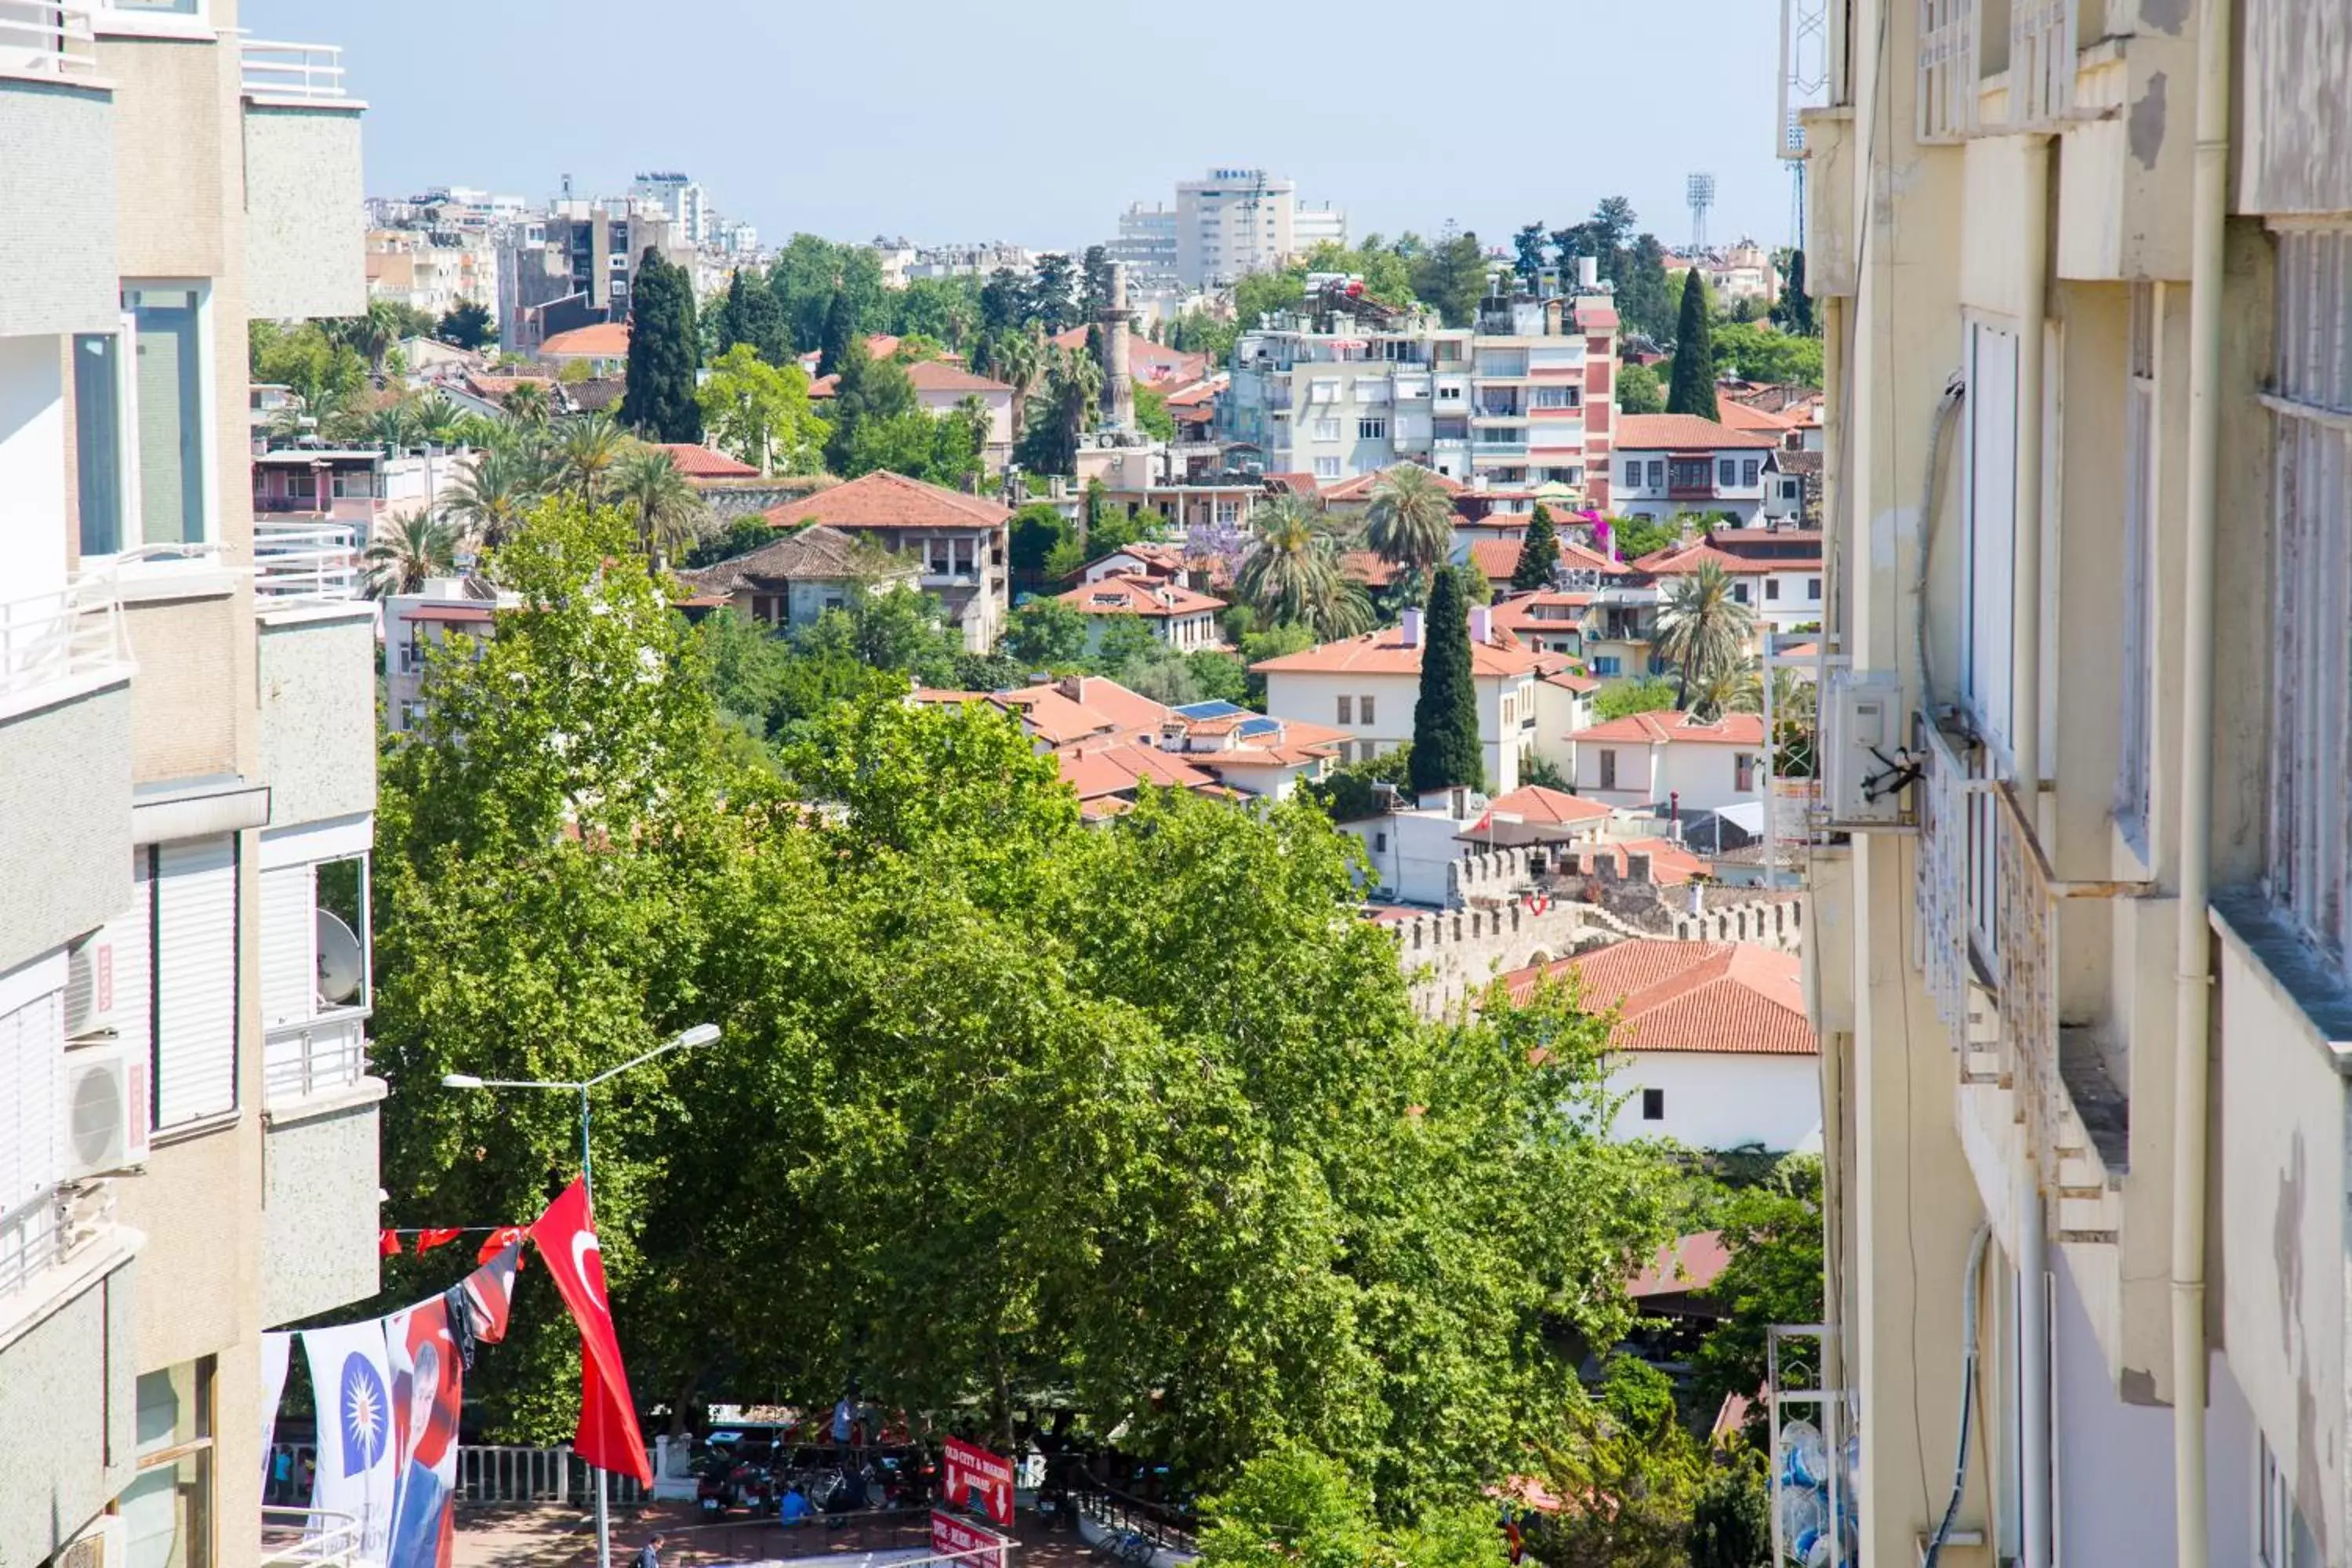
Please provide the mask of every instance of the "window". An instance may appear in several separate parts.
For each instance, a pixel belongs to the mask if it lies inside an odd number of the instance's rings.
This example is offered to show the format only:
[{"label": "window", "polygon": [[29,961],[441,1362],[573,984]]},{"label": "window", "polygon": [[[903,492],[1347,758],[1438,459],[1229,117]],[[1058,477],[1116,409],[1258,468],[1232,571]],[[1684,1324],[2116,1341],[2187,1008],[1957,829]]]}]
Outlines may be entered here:
[{"label": "window", "polygon": [[1818,575],[1807,578],[1806,596],[1810,602],[1818,602],[1822,596],[1822,580]]},{"label": "window", "polygon": [[1311,435],[1314,440],[1335,441],[1340,438],[1340,421],[1335,417],[1319,417],[1312,421]]},{"label": "window", "polygon": [[1436,401],[1461,401],[1465,391],[1459,384],[1441,384],[1436,389],[1435,395]]},{"label": "window", "polygon": [[1358,421],[1358,439],[1362,440],[1384,440],[1387,436],[1387,423],[1385,419],[1376,418],[1368,418]]},{"label": "window", "polygon": [[1309,402],[1318,404],[1325,404],[1337,402],[1340,383],[1335,378],[1318,378],[1311,382],[1309,387]]},{"label": "window", "polygon": [[1388,847],[1388,834],[1383,830],[1377,830],[1373,837],[1373,847],[1376,852],[1385,852]]},{"label": "window", "polygon": [[2266,881],[2270,897],[2326,951],[2341,961],[2352,934],[2352,912],[2345,899],[2347,840],[2345,774],[2347,683],[2352,678],[2342,630],[2351,615],[2352,561],[2347,561],[2343,519],[2352,505],[2352,439],[2331,412],[2352,407],[2352,347],[2341,336],[2343,250],[2352,244],[2352,227],[2294,229],[2279,235],[2276,298],[2274,512],[2279,534],[2274,548],[2273,705]]},{"label": "window", "polygon": [[1617,655],[1595,655],[1591,659],[1591,673],[1597,678],[1617,677],[1621,672],[1621,661]]},{"label": "window", "polygon": [[1357,701],[1361,722],[1368,726],[1375,722],[1375,707],[1373,694],[1362,694]]},{"label": "window", "polygon": [[755,620],[771,626],[778,624],[782,612],[782,596],[772,595],[755,595],[752,599],[752,616]]},{"label": "window", "polygon": [[1647,484],[1650,489],[1663,489],[1665,485],[1666,464],[1661,459],[1654,459],[1647,462]]},{"label": "window", "polygon": [[1340,694],[1336,697],[1336,721],[1341,725],[1352,724],[1353,698],[1348,694]]},{"label": "window", "polygon": [[1240,503],[1234,500],[1218,500],[1214,504],[1214,521],[1220,525],[1229,525],[1238,523],[1240,515]]},{"label": "window", "polygon": [[1600,788],[1612,791],[1617,787],[1618,767],[1618,752],[1612,748],[1603,748],[1599,752]]},{"label": "window", "polygon": [[1735,602],[1744,605],[1750,603],[1749,584],[1744,581],[1733,584],[1733,597]]},{"label": "window", "polygon": [[73,340],[76,443],[80,554],[86,558],[111,555],[124,548],[126,518],[130,511],[125,479],[133,472],[126,429],[123,333],[78,334]]},{"label": "window", "polygon": [[1642,485],[1643,465],[1639,460],[1628,460],[1624,466],[1624,484],[1629,488],[1638,488]]},{"label": "window", "polygon": [[1741,464],[1741,485],[1745,488],[1754,488],[1759,484],[1760,474],[1760,462],[1756,459],[1746,459]]},{"label": "window", "polygon": [[142,542],[200,542],[210,537],[205,430],[207,386],[204,290],[194,287],[138,286],[124,290],[124,304],[133,319],[133,412]]},{"label": "window", "polygon": [[2146,854],[2150,735],[2150,650],[2147,644],[2153,577],[2152,466],[2154,447],[2156,289],[2152,283],[2137,283],[2131,291],[2123,486],[2123,531],[2120,588],[2123,597],[2119,743],[2115,803],[2115,816],[2126,839]]},{"label": "window", "polygon": [[1645,1121],[1662,1121],[1664,1117],[1664,1093],[1663,1089],[1646,1088],[1642,1090],[1642,1120]]},{"label": "window", "polygon": [[1768,577],[1764,584],[1764,598],[1768,601],[1779,600],[1780,595],[1780,583],[1777,577]]},{"label": "window", "polygon": [[160,1131],[236,1110],[236,1034],[238,1005],[238,923],[237,839],[232,835],[150,847],[137,893],[149,899],[152,926],[152,1127]]},{"label": "window", "polygon": [[137,1474],[120,1499],[128,1568],[209,1568],[213,1559],[213,1456],[215,1424],[215,1361],[208,1357],[137,1377],[135,1398]]},{"label": "window", "polygon": [[[1710,477],[1715,471],[1715,466],[1710,460],[1703,458],[1671,458],[1667,460],[1667,481],[1672,489],[1705,490],[1710,488]],[[1653,483],[1656,483],[1655,471],[1657,465],[1653,463]]]},{"label": "window", "polygon": [[1737,752],[1734,755],[1735,791],[1742,794],[1752,793],[1756,788],[1756,773],[1757,758],[1754,754]]},{"label": "window", "polygon": [[1513,695],[1506,694],[1501,700],[1501,722],[1507,729],[1516,721],[1516,702]]},{"label": "window", "polygon": [[1535,388],[1533,406],[1541,409],[1567,409],[1579,407],[1580,404],[1580,390],[1575,387],[1545,385]]},{"label": "window", "polygon": [[1801,499],[1801,482],[1794,479],[1784,479],[1780,485],[1780,493],[1782,500],[1788,502],[1795,502]]},{"label": "window", "polygon": [[2293,1497],[2293,1484],[2264,1436],[2259,1443],[2257,1500],[2258,1526],[2258,1561],[2263,1568],[2316,1568],[2325,1560]]},{"label": "window", "polygon": [[1340,477],[1340,459],[1335,456],[1318,456],[1313,460],[1313,473],[1317,479],[1336,479]]},{"label": "window", "polygon": [[1737,471],[1738,466],[1735,459],[1719,459],[1717,465],[1717,481],[1720,487],[1727,489],[1733,488],[1737,482]]},{"label": "window", "polygon": [[2014,551],[2014,482],[2017,440],[2016,385],[2019,345],[2015,335],[1981,323],[1970,323],[1967,342],[1969,395],[1964,406],[1963,523],[1967,540],[1963,552],[1967,608],[1963,620],[1962,689],[1971,712],[2005,756],[2010,736],[2011,700],[2010,687],[2012,559]]}]

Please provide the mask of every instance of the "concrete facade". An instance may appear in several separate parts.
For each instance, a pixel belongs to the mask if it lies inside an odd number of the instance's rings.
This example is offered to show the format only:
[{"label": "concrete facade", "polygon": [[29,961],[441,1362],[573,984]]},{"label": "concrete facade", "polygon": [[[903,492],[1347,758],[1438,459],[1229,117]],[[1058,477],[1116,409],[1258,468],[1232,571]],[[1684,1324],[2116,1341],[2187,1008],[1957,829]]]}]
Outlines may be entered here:
[{"label": "concrete facade", "polygon": [[295,105],[247,100],[243,126],[247,205],[247,306],[254,318],[334,317],[362,314],[366,307],[364,194],[361,181],[360,106]]},{"label": "concrete facade", "polygon": [[1818,1149],[1822,1120],[1818,1060],[1814,1057],[1696,1050],[1613,1052],[1609,1058],[1608,1092],[1624,1098],[1612,1121],[1612,1133],[1619,1139],[1665,1138],[1693,1149],[1725,1151],[1752,1148],[1776,1152]]},{"label": "concrete facade", "polygon": [[294,1321],[377,1293],[381,1263],[374,1231],[348,1224],[350,1215],[375,1212],[378,1158],[378,1105],[386,1091],[381,1080],[370,1079],[349,1096],[269,1113],[267,1129],[262,1321],[274,1324]]},{"label": "concrete facade", "polygon": [[12,1484],[0,1488],[0,1568],[30,1568],[50,1558],[70,1538],[79,1522],[98,1514],[131,1479],[134,1390],[133,1355],[138,1268],[125,1253],[95,1279],[0,1343],[7,1376],[0,1381],[0,1463]]},{"label": "concrete facade", "polygon": [[376,689],[373,675],[375,638],[373,608],[362,603],[263,618],[259,630],[259,763],[272,790],[272,824],[312,822],[373,811],[375,803]]},{"label": "concrete facade", "polygon": [[0,903],[0,973],[6,973],[87,931],[114,915],[130,898],[131,701],[126,677],[118,677],[104,687],[26,715],[0,721],[0,824],[41,823],[41,831],[0,834],[0,883],[12,890]]},{"label": "concrete facade", "polygon": [[0,275],[22,285],[0,292],[0,338],[111,330],[118,311],[115,243],[114,102],[112,90],[0,75],[0,144],[11,152],[0,163]]}]

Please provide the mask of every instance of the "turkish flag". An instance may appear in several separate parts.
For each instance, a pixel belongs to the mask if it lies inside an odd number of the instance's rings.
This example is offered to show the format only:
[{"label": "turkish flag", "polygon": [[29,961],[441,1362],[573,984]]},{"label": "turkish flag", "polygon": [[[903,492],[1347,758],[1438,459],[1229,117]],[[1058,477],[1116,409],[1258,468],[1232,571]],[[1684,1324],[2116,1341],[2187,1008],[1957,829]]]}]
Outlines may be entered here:
[{"label": "turkish flag", "polygon": [[397,1233],[391,1229],[382,1229],[379,1236],[379,1257],[389,1257],[400,1255],[403,1250]]},{"label": "turkish flag", "polygon": [[518,1226],[500,1228],[491,1234],[478,1251],[477,1259],[478,1265],[488,1265],[503,1252],[524,1239],[528,1233],[526,1227]]},{"label": "turkish flag", "polygon": [[610,1313],[601,1254],[583,1180],[574,1180],[530,1227],[530,1235],[573,1316],[583,1337],[583,1400],[574,1448],[589,1464],[608,1471],[634,1475],[647,1489],[653,1486],[652,1468],[641,1436]]},{"label": "turkish flag", "polygon": [[420,1254],[457,1239],[462,1233],[461,1229],[457,1227],[424,1228],[418,1232],[415,1247],[415,1251]]}]

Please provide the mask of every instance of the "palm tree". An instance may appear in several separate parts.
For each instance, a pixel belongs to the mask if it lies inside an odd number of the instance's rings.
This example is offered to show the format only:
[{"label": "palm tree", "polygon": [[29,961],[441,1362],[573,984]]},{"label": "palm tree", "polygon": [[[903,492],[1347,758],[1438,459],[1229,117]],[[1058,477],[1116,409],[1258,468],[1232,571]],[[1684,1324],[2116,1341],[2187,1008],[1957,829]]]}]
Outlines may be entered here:
[{"label": "palm tree", "polygon": [[1425,574],[1447,558],[1453,549],[1453,503],[1433,472],[1414,463],[1398,463],[1379,475],[1371,487],[1367,541],[1373,552],[1403,570]]},{"label": "palm tree", "polygon": [[385,448],[387,455],[396,455],[417,440],[419,422],[417,411],[409,400],[404,398],[377,408],[365,421],[369,441]]},{"label": "palm tree", "polygon": [[418,399],[415,405],[416,432],[427,445],[444,448],[457,445],[467,418],[445,395],[436,390]]},{"label": "palm tree", "polygon": [[1101,371],[1092,356],[1081,351],[1056,350],[1045,377],[1046,401],[1055,421],[1058,470],[1066,472],[1075,469],[1076,447],[1081,436],[1093,423],[1098,407],[1103,381]]},{"label": "palm tree", "polygon": [[521,520],[542,497],[545,490],[541,468],[534,455],[518,447],[495,446],[478,454],[469,471],[453,493],[451,508],[485,547],[496,547],[509,539]]},{"label": "palm tree", "polygon": [[992,356],[993,373],[1013,387],[1011,438],[1015,447],[1020,443],[1026,424],[1026,405],[1031,392],[1044,373],[1045,365],[1042,339],[1032,331],[1023,330],[1001,335],[995,342]]},{"label": "palm tree", "polygon": [[1279,496],[1257,507],[1249,518],[1253,538],[1235,580],[1236,590],[1268,625],[1297,624],[1325,640],[1356,635],[1369,628],[1372,621],[1370,604],[1360,585],[1347,577],[1340,565],[1340,538],[1328,520],[1291,496]]},{"label": "palm tree", "polygon": [[670,452],[643,446],[622,458],[614,469],[612,491],[615,500],[634,515],[642,549],[658,563],[669,552],[694,540],[702,513],[701,500],[677,468]]},{"label": "palm tree", "polygon": [[1761,672],[1758,661],[1743,659],[1721,663],[1704,668],[1691,689],[1690,709],[1706,720],[1714,721],[1732,712],[1761,712]]},{"label": "palm tree", "polygon": [[1666,592],[1657,617],[1657,652],[1680,666],[1676,710],[1686,710],[1690,705],[1692,687],[1717,666],[1736,666],[1743,659],[1755,626],[1752,608],[1734,597],[1732,581],[1719,563],[1709,560],[1694,572],[1677,577]]},{"label": "palm tree", "polygon": [[390,519],[365,552],[369,594],[373,597],[420,593],[428,578],[453,574],[458,534],[454,525],[432,510],[420,510]]},{"label": "palm tree", "polygon": [[508,391],[501,401],[508,415],[522,423],[540,426],[547,425],[551,415],[546,387],[540,383],[527,381],[520,383]]},{"label": "palm tree", "polygon": [[592,503],[603,477],[623,457],[628,438],[610,414],[598,411],[569,417],[557,427],[554,452],[557,468],[563,483],[575,488],[583,503]]}]

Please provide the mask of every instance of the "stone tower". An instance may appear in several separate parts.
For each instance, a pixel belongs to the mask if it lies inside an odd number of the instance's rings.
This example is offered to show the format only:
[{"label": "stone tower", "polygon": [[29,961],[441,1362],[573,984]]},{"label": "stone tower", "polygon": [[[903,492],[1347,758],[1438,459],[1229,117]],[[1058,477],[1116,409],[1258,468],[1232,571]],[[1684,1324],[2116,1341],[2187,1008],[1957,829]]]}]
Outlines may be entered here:
[{"label": "stone tower", "polygon": [[1127,302],[1124,262],[1110,262],[1106,302],[1098,326],[1102,357],[1102,415],[1106,427],[1123,436],[1134,432],[1134,401],[1130,363],[1130,326]]}]

